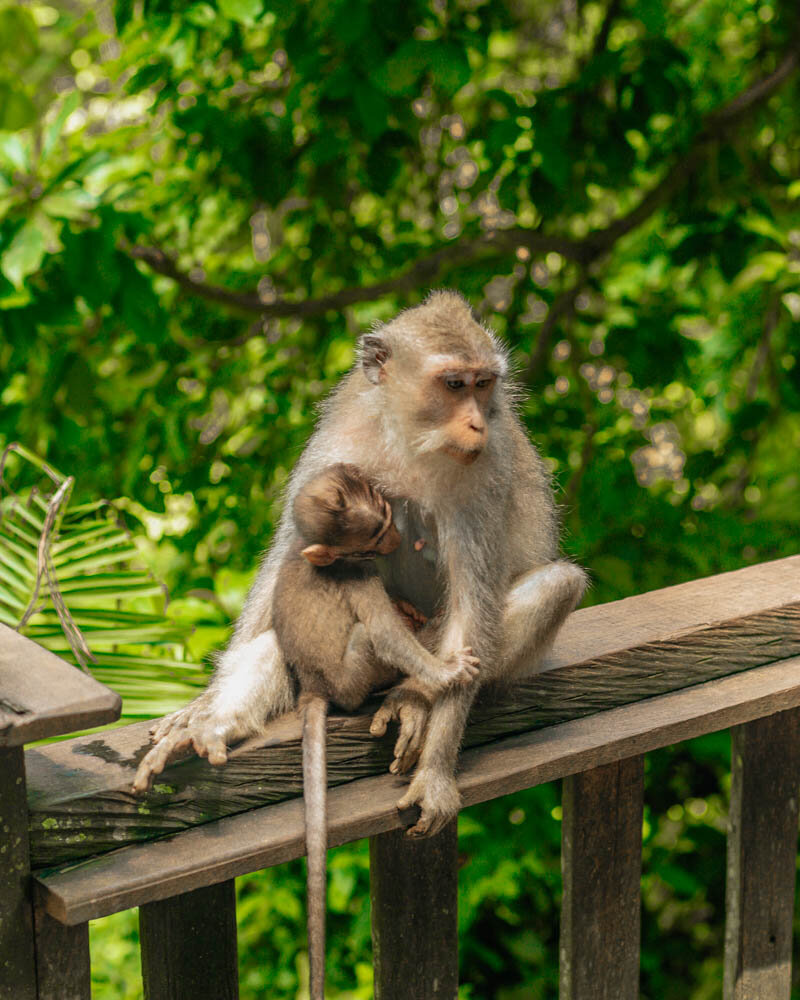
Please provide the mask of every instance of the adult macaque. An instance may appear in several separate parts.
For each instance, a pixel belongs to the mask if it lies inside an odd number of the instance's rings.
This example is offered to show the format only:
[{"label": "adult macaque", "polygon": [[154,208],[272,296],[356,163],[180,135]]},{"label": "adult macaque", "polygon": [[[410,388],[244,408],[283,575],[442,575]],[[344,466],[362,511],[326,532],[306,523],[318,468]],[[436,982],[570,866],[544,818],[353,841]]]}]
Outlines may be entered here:
[{"label": "adult macaque", "polygon": [[[380,568],[390,596],[408,601],[429,617],[441,603],[443,616],[437,653],[441,659],[469,645],[481,662],[480,682],[517,678],[535,670],[561,623],[579,601],[586,583],[582,569],[558,557],[558,525],[548,477],[514,410],[513,391],[507,384],[507,359],[495,337],[478,323],[465,300],[453,292],[435,292],[425,302],[362,337],[359,362],[327,401],[317,428],[293,473],[286,512],[246,603],[232,641],[206,691],[184,709],[162,720],[153,730],[155,745],[139,767],[137,784],[161,770],[173,749],[191,744],[214,764],[226,760],[226,743],[258,732],[265,719],[294,707],[294,688],[272,626],[272,599],[279,565],[297,538],[290,507],[299,488],[331,462],[353,463],[392,500],[395,518],[404,540]],[[405,770],[419,753],[419,765],[400,806],[419,805],[421,817],[408,833],[415,836],[436,833],[458,812],[460,802],[454,774],[459,746],[477,685],[447,690],[434,703],[420,753],[421,733],[404,726],[402,694],[390,696],[374,720],[373,731],[381,734],[392,717],[401,721],[395,768]]]},{"label": "adult macaque", "polygon": [[340,463],[327,468],[300,489],[293,504],[298,537],[281,564],[273,596],[273,626],[284,657],[300,683],[300,706],[304,713],[303,762],[308,878],[308,931],[310,970],[310,994],[313,1000],[324,1000],[327,819],[326,717],[329,701],[348,709],[358,708],[369,693],[399,679],[398,671],[408,676],[402,686],[429,702],[451,685],[471,684],[478,674],[477,661],[467,648],[442,662],[422,647],[390,600],[372,559],[393,552],[401,542],[388,502],[353,466]]}]

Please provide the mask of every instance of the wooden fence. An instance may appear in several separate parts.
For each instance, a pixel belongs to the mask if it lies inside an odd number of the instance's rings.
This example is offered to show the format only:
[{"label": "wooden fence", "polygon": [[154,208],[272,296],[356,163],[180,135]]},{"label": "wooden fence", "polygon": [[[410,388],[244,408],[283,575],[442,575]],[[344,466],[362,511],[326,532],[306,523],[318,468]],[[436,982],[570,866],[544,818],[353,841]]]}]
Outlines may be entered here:
[{"label": "wooden fence", "polygon": [[[543,671],[509,691],[489,693],[472,713],[458,781],[466,806],[563,777],[563,901],[560,951],[562,1000],[631,1000],[638,996],[643,756],[647,751],[732,726],[733,778],[729,834],[724,996],[728,1000],[789,1000],[800,750],[800,560],[797,556],[579,611],[568,620]],[[238,996],[233,878],[304,854],[300,767],[300,722],[294,714],[273,722],[264,737],[238,746],[223,769],[193,758],[170,766],[144,800],[129,793],[132,776],[147,744],[147,724],[136,724],[23,752],[24,742],[110,721],[119,713],[118,697],[9,629],[0,627],[0,1000],[87,1000],[90,995],[88,920],[138,905],[145,995],[150,1000],[227,1000]],[[457,993],[456,824],[429,841],[411,842],[401,834],[414,815],[395,811],[401,781],[387,773],[391,742],[369,737],[367,713],[329,720],[329,845],[369,836],[375,981],[377,1000],[452,1000]]]}]

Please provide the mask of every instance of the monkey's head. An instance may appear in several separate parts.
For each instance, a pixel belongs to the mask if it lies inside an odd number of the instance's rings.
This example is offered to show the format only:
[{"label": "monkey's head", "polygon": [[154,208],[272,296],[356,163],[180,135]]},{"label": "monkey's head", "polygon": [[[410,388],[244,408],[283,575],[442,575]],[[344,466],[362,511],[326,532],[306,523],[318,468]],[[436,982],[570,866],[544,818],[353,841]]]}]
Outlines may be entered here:
[{"label": "monkey's head", "polygon": [[306,545],[301,554],[315,566],[327,566],[338,560],[363,560],[394,552],[402,539],[393,522],[391,506],[354,465],[339,463],[328,467],[302,487],[295,498],[293,510],[296,527]]},{"label": "monkey's head", "polygon": [[496,338],[477,321],[468,303],[457,292],[433,292],[423,304],[400,314],[395,320],[363,337],[360,346],[361,365],[364,375],[387,397],[383,411],[399,424],[397,439],[407,443],[414,455],[440,452],[462,465],[471,465],[486,447],[497,410],[498,385],[507,374],[507,359]]}]

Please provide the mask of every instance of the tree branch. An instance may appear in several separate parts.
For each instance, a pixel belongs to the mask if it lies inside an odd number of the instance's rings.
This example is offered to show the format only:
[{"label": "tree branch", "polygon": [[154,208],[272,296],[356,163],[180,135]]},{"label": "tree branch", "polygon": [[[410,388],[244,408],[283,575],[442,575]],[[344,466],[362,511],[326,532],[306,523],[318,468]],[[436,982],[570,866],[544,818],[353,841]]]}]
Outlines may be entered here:
[{"label": "tree branch", "polygon": [[774,72],[758,81],[708,117],[702,130],[677,164],[673,163],[659,182],[645,194],[636,206],[604,228],[590,233],[581,241],[518,227],[443,246],[392,278],[370,284],[346,288],[319,297],[296,301],[284,299],[265,303],[255,291],[235,291],[221,286],[195,281],[175,264],[174,260],[158,247],[135,245],[122,247],[132,258],[143,262],[152,270],[173,279],[181,288],[199,297],[242,312],[272,318],[316,316],[361,302],[373,301],[387,295],[412,291],[423,285],[432,285],[446,267],[461,266],[483,259],[507,256],[526,246],[534,255],[553,251],[586,266],[610,250],[619,239],[642,224],[683,185],[702,159],[705,149],[779,88],[799,68],[798,46],[795,42]]},{"label": "tree branch", "polygon": [[557,325],[562,322],[566,323],[574,313],[576,299],[585,282],[585,275],[583,271],[576,282],[558,295],[551,305],[538,332],[535,346],[531,353],[523,378],[526,385],[531,387],[537,379],[539,374],[546,364],[548,351]]}]

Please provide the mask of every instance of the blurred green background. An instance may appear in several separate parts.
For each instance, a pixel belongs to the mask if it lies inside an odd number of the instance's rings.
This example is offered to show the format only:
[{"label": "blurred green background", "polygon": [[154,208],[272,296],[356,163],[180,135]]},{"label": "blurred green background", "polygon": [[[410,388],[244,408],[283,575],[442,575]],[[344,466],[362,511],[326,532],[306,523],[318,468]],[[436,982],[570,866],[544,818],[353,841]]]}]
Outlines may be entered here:
[{"label": "blurred green background", "polygon": [[[458,288],[509,344],[523,390],[522,415],[553,474],[563,512],[563,546],[591,572],[594,603],[796,552],[800,504],[800,105],[797,0],[368,0],[48,3],[0,1],[0,448],[16,440],[75,479],[75,503],[117,498],[143,564],[170,587],[170,621],[197,629],[174,655],[195,666],[176,679],[166,666],[130,667],[121,682],[129,717],[158,714],[183,702],[206,680],[209,653],[223,644],[280,512],[282,487],[313,426],[315,407],[351,363],[357,334],[441,285]],[[644,836],[642,996],[654,1000],[720,998],[729,738],[721,734],[648,756]],[[557,997],[560,790],[547,786],[465,811],[461,820],[461,997],[509,1000]],[[307,975],[301,862],[239,880],[242,999],[303,997]],[[367,854],[363,843],[331,853],[329,969],[331,998],[371,998]],[[92,925],[96,1000],[139,998],[135,912]],[[5,479],[23,474],[11,455]]]}]

